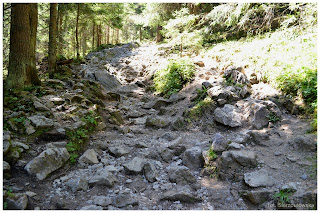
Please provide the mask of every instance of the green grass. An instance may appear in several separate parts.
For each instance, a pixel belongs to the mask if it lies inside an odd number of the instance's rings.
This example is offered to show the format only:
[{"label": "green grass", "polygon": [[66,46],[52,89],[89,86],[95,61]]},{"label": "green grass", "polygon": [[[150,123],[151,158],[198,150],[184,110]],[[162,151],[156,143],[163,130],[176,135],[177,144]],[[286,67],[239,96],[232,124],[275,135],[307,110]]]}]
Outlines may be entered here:
[{"label": "green grass", "polygon": [[290,202],[290,196],[295,192],[290,189],[283,190],[281,189],[280,188],[279,192],[275,193],[273,196],[273,198],[277,200],[280,204],[285,204]]},{"label": "green grass", "polygon": [[155,90],[157,94],[161,94],[162,95],[166,98],[168,98],[173,94],[178,92],[182,89],[184,85],[193,80],[195,75],[195,66],[193,62],[188,58],[180,58],[182,59],[172,60],[174,59],[169,60],[169,63],[166,68],[158,70],[154,75],[153,79],[154,83],[153,87]]},{"label": "green grass", "polygon": [[206,109],[210,109],[214,103],[210,97],[206,97],[204,100],[200,100],[194,107],[190,109],[188,116],[189,117],[192,119],[196,119],[201,117]]}]

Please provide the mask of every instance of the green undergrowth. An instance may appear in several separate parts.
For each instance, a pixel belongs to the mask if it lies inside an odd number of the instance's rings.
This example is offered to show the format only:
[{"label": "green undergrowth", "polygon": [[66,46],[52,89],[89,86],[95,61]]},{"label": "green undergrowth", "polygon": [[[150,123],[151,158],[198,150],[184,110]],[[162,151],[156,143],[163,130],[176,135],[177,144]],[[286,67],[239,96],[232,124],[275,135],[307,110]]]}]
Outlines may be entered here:
[{"label": "green undergrowth", "polygon": [[97,122],[100,117],[92,111],[89,111],[89,114],[85,116],[82,120],[82,121],[86,124],[75,130],[71,130],[67,131],[68,143],[66,146],[67,149],[70,154],[70,158],[69,159],[72,164],[76,163],[78,156],[79,158],[79,154],[83,149],[85,145],[85,144],[88,140],[90,133],[92,133],[97,125]]},{"label": "green undergrowth", "polygon": [[194,120],[198,119],[199,118],[203,115],[206,110],[210,110],[211,109],[213,104],[214,104],[213,100],[209,97],[206,97],[206,98],[197,102],[195,106],[191,108],[189,112],[188,117]]},{"label": "green undergrowth", "polygon": [[153,88],[157,94],[163,95],[165,98],[169,98],[172,94],[179,92],[183,87],[186,84],[194,79],[195,73],[195,66],[193,62],[188,58],[183,58],[179,59],[170,59],[168,65],[163,69],[158,70],[154,75],[153,78],[154,83]]},{"label": "green undergrowth", "polygon": [[259,75],[261,75],[261,79],[267,79],[270,84],[284,93],[288,98],[297,99],[302,99],[304,103],[307,114],[316,116],[317,90],[317,32],[315,27],[310,27],[302,30],[296,26],[290,28],[278,29],[277,31],[251,37],[243,38],[237,41],[227,41],[219,43],[213,46],[207,51],[204,54],[215,59],[218,63],[220,69],[224,69],[230,65],[241,66],[253,71]]}]

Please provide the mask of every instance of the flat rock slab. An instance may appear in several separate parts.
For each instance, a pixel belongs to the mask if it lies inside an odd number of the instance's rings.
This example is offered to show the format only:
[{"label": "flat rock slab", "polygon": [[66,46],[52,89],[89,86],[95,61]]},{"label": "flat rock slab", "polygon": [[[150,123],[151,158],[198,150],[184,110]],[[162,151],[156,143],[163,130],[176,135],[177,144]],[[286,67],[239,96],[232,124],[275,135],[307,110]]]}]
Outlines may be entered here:
[{"label": "flat rock slab", "polygon": [[35,116],[31,116],[27,118],[38,128],[48,128],[53,126],[54,124],[53,120],[51,119],[49,119],[42,115],[33,115]]},{"label": "flat rock slab", "polygon": [[269,187],[274,185],[274,180],[268,174],[266,170],[262,169],[260,170],[248,173],[245,173],[244,176],[245,183],[249,185],[251,187]]},{"label": "flat rock slab", "polygon": [[187,192],[183,191],[175,191],[171,190],[173,191],[168,191],[164,193],[161,199],[161,200],[178,201],[184,202],[187,203],[194,203],[202,201],[202,199],[195,196]]},{"label": "flat rock slab", "polygon": [[233,159],[239,163],[243,166],[248,166],[255,167],[257,164],[257,158],[256,153],[252,151],[242,150],[231,150],[230,153]]},{"label": "flat rock slab", "polygon": [[37,179],[42,180],[46,178],[50,173],[58,169],[63,166],[64,163],[69,159],[70,155],[67,150],[66,148],[49,148],[41,153],[41,154],[32,160],[25,166],[25,170],[31,175],[36,175]]}]

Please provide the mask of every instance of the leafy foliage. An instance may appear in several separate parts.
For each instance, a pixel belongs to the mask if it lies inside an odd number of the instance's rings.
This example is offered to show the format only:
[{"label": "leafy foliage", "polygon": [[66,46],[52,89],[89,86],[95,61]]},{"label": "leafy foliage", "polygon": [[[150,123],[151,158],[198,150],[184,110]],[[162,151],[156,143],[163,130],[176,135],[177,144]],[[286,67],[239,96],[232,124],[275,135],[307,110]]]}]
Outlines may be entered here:
[{"label": "leafy foliage", "polygon": [[186,83],[190,82],[194,79],[195,73],[195,67],[193,63],[190,59],[186,58],[180,58],[182,59],[175,60],[173,59],[169,60],[169,64],[168,65],[165,69],[159,70],[154,74],[154,88],[156,92],[162,95],[167,98],[171,96],[171,95],[180,91]]},{"label": "leafy foliage", "polygon": [[270,112],[267,116],[267,117],[269,121],[269,122],[276,123],[280,121],[280,118],[272,112]]},{"label": "leafy foliage", "polygon": [[289,203],[290,199],[289,199],[292,194],[293,192],[295,192],[290,189],[280,189],[280,191],[279,192],[275,193],[273,197],[281,204],[284,204]]}]

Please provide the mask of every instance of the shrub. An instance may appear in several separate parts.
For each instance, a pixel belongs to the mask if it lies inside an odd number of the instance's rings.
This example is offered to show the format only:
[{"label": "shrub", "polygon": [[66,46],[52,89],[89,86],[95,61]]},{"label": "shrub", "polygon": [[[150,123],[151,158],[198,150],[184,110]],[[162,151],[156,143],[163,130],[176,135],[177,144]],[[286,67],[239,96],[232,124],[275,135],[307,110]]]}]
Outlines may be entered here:
[{"label": "shrub", "polygon": [[166,98],[170,97],[171,95],[180,91],[186,83],[190,82],[194,79],[195,73],[195,68],[194,64],[190,59],[186,58],[180,58],[182,59],[175,60],[171,59],[167,67],[163,69],[157,71],[154,75],[154,84],[153,86],[156,92],[157,93],[162,95]]}]

